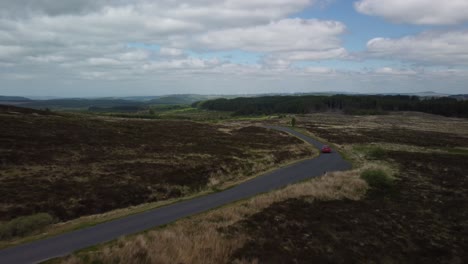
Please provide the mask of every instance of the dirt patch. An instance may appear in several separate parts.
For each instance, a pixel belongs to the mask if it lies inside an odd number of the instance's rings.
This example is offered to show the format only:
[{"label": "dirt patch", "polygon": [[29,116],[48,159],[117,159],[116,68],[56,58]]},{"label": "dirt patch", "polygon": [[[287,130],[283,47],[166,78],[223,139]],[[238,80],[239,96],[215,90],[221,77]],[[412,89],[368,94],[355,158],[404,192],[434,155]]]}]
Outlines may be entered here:
[{"label": "dirt patch", "polygon": [[396,162],[402,167],[398,183],[392,191],[388,192],[377,190],[370,191],[367,198],[359,201],[344,200],[340,201],[315,201],[311,203],[303,199],[293,199],[277,203],[232,227],[233,232],[250,236],[248,242],[232,256],[232,259],[257,259],[261,263],[347,263],[351,262],[366,263],[465,263],[468,259],[467,249],[468,245],[468,180],[466,173],[468,167],[465,155],[410,153],[393,151],[386,154],[385,158]]}]

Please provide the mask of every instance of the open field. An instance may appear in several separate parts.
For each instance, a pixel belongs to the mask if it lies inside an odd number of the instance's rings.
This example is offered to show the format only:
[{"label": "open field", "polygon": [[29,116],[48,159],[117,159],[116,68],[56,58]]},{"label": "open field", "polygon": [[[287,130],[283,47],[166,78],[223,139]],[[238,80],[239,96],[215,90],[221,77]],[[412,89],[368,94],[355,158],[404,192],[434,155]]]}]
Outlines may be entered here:
[{"label": "open field", "polygon": [[261,263],[309,263],[313,262],[344,263],[348,261],[376,263],[383,261],[387,263],[417,262],[430,263],[462,263],[467,260],[468,234],[468,182],[467,173],[468,121],[414,113],[405,113],[386,116],[357,116],[353,117],[331,114],[322,114],[297,117],[299,126],[319,137],[330,141],[357,165],[378,164],[397,169],[395,185],[388,189],[371,188],[365,199],[357,201],[345,200],[308,202],[303,199],[290,199],[275,204],[243,221],[236,223],[232,228],[237,231],[239,236],[247,236],[246,243],[232,255],[231,259],[255,260]]},{"label": "open field", "polygon": [[276,116],[261,115],[239,116],[233,115],[233,112],[223,111],[213,111],[195,108],[185,105],[152,105],[150,108],[135,112],[111,111],[94,111],[88,110],[84,111],[80,111],[80,113],[86,114],[94,116],[111,117],[130,119],[141,119],[164,120],[187,120],[199,122],[206,122],[215,123],[248,120],[262,120],[279,118]]},{"label": "open field", "polygon": [[[380,116],[348,116],[332,114],[297,116],[299,128],[307,130],[317,137],[328,139],[359,168],[345,173],[329,175],[208,212],[143,234],[120,239],[112,243],[87,250],[56,262],[75,263],[123,263],[133,260],[148,263],[169,263],[175,260],[179,263],[306,263],[316,262],[339,263],[355,262],[376,263],[382,262],[389,263],[415,262],[424,263],[464,263],[468,258],[465,248],[468,248],[468,208],[465,203],[468,199],[467,152],[468,121],[414,113]],[[367,187],[359,175],[370,168],[384,171],[395,178],[390,185],[372,185],[365,195]],[[273,122],[286,124],[288,118]]]},{"label": "open field", "polygon": [[7,221],[19,216],[45,212],[62,221],[85,215],[100,213],[128,206],[186,196],[208,188],[216,189],[229,181],[238,181],[289,161],[311,156],[314,150],[301,141],[287,134],[250,126],[204,124],[185,121],[159,121],[92,118],[81,115],[57,114],[41,111],[25,111],[2,108],[0,115],[2,126],[0,133],[0,191],[2,195],[0,206],[0,221]]},{"label": "open field", "polygon": [[468,209],[466,205],[468,190],[466,155],[411,153],[395,152],[387,152],[384,157],[400,165],[401,170],[397,184],[390,191],[372,190],[365,199],[358,201],[347,200],[337,201],[317,201],[310,203],[302,199],[292,199],[277,203],[265,210],[235,225],[236,230],[242,230],[238,236],[248,236],[247,242],[233,254],[232,259],[255,259],[262,263],[285,263],[289,262],[304,263],[324,262],[331,263],[345,263],[350,260],[357,262],[376,263],[383,261],[387,263],[462,263],[468,259],[466,251],[468,244]]},{"label": "open field", "polygon": [[406,112],[408,113],[393,113],[392,115],[374,116],[348,116],[337,114],[317,114],[313,115],[297,116],[297,126],[307,129],[318,136],[336,144],[357,144],[380,143],[402,144],[425,147],[468,147],[468,123],[465,119],[449,118],[427,114]]},{"label": "open field", "polygon": [[155,119],[166,120],[170,119],[175,120],[184,120],[201,121],[218,122],[222,120],[230,119],[234,119],[231,112],[215,111],[211,111],[194,108],[184,105],[169,105],[161,106],[155,105],[146,110],[140,111],[134,113],[112,112],[99,112],[87,111],[83,113],[101,116],[119,117],[123,118],[136,119]]}]

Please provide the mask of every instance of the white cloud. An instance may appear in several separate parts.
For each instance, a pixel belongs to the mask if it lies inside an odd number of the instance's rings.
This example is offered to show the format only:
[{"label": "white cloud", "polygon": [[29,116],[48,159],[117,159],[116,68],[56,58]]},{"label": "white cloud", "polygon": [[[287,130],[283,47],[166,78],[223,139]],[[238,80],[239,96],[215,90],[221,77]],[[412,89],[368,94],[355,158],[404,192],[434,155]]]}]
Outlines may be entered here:
[{"label": "white cloud", "polygon": [[386,38],[374,38],[367,43],[367,55],[371,57],[390,59],[394,59],[404,61],[430,65],[468,65],[468,31],[454,31],[442,32],[431,31],[412,36],[408,36],[396,39]]},{"label": "white cloud", "polygon": [[[176,68],[180,74],[222,73],[251,74],[267,75],[282,68],[287,71],[294,61],[307,60],[320,60],[345,56],[346,52],[341,45],[340,38],[347,28],[340,22],[309,19],[295,19],[286,17],[325,0],[194,0],[189,2],[169,0],[154,1],[144,0],[100,0],[66,1],[36,0],[20,0],[15,1],[0,1],[0,66],[19,73],[40,72],[41,76],[75,78],[113,80],[148,78],[155,74],[164,74]],[[205,60],[189,57],[190,51],[203,52],[239,50],[260,53],[264,58],[263,65],[249,66],[229,62],[230,58]],[[144,44],[161,47],[158,51],[129,43]]]},{"label": "white cloud", "polygon": [[3,59],[11,59],[24,53],[25,51],[25,49],[23,47],[19,46],[4,45],[0,45],[0,60]]},{"label": "white cloud", "polygon": [[399,75],[413,75],[418,74],[418,72],[414,70],[406,69],[397,69],[390,67],[381,67],[383,68],[379,68],[374,71],[375,73],[380,74]]},{"label": "white cloud", "polygon": [[263,58],[262,63],[265,67],[270,68],[288,68],[291,66],[292,62],[289,60],[281,59],[277,57],[269,56]]},{"label": "white cloud", "polygon": [[121,63],[117,60],[108,58],[91,58],[89,59],[88,60],[89,64],[93,66],[111,66],[118,65]]},{"label": "white cloud", "polygon": [[323,46],[323,49],[313,49],[301,51],[293,51],[281,53],[280,52],[279,56],[290,60],[297,61],[317,60],[336,59],[343,59],[348,57],[348,53],[345,48],[339,47],[333,47],[329,46],[329,47]]},{"label": "white cloud", "polygon": [[58,55],[40,55],[38,56],[30,56],[26,57],[26,59],[32,62],[37,63],[61,63],[66,61],[67,59],[66,57]]},{"label": "white cloud", "polygon": [[143,65],[142,69],[146,71],[154,71],[152,72],[160,71],[164,72],[169,71],[176,69],[181,70],[186,70],[188,71],[196,69],[209,69],[214,67],[220,65],[220,61],[216,59],[207,59],[207,60],[196,58],[184,58],[180,59],[173,59],[156,61]]},{"label": "white cloud", "polygon": [[396,23],[405,23],[425,25],[440,25],[457,24],[468,21],[468,1],[464,0],[379,0],[360,0],[354,4],[357,11],[367,15],[379,16]]},{"label": "white cloud", "polygon": [[346,28],[344,24],[336,21],[326,21],[311,19],[284,19],[267,24],[251,27],[244,27],[208,32],[200,36],[196,41],[203,47],[213,49],[239,49],[247,51],[260,52],[314,51],[326,51],[330,49],[339,49],[341,45],[339,37],[343,34]]},{"label": "white cloud", "polygon": [[312,73],[317,74],[328,74],[335,73],[335,70],[332,69],[327,67],[306,67],[303,69],[304,73],[308,74]]},{"label": "white cloud", "polygon": [[184,51],[180,49],[172,48],[163,47],[159,50],[159,54],[163,56],[173,56],[175,57],[184,55]]},{"label": "white cloud", "polygon": [[124,52],[120,54],[119,53],[117,57],[119,60],[126,61],[140,61],[144,60],[149,59],[150,55],[150,53],[146,51],[142,50],[131,50],[133,51]]},{"label": "white cloud", "polygon": [[[340,41],[347,28],[342,22],[311,19],[290,18],[295,14],[313,5],[328,4],[331,0],[195,0],[187,1],[165,0],[90,0],[74,1],[30,0],[0,1],[0,70],[1,92],[17,93],[11,89],[17,87],[33,93],[75,95],[86,91],[90,94],[106,93],[111,94],[117,91],[129,94],[145,91],[149,94],[181,92],[218,92],[223,93],[252,92],[285,92],[308,91],[312,89],[333,90],[373,89],[364,85],[372,81],[379,88],[379,81],[408,76],[407,82],[417,77],[401,69],[379,69],[368,73],[343,72],[327,67],[299,67],[297,62],[347,58],[349,54]],[[392,58],[420,63],[457,64],[467,65],[466,53],[466,32],[458,31],[452,34],[430,33],[399,39],[375,39],[369,42],[367,54],[373,58]],[[455,83],[453,87],[460,87],[466,76],[459,71],[422,74],[428,80],[439,80],[431,76],[447,76],[462,83]],[[189,54],[195,54],[203,58],[196,58]],[[237,61],[250,61],[243,65]]]},{"label": "white cloud", "polygon": [[[34,56],[44,56],[57,51],[70,52],[80,45],[88,45],[103,46],[129,43],[134,42],[156,44],[172,48],[172,44],[181,42],[190,47],[191,38],[214,30],[221,30],[237,27],[248,27],[265,24],[275,20],[283,18],[312,4],[311,0],[238,1],[198,0],[187,2],[169,0],[155,1],[139,0],[135,1],[113,0],[58,1],[42,0],[21,0],[17,1],[0,1],[0,43],[5,46],[16,46],[22,49],[31,49]],[[20,13],[26,10],[22,16],[12,18],[10,14]]]}]

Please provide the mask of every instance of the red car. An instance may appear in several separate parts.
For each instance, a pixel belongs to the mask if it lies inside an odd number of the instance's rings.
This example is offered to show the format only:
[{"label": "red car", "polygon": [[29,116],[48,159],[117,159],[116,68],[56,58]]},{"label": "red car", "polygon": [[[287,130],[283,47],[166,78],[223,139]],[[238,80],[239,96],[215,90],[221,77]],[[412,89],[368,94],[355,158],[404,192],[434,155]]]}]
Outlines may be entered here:
[{"label": "red car", "polygon": [[328,145],[324,145],[323,147],[322,145],[321,152],[324,153],[331,153],[332,151],[330,147]]}]

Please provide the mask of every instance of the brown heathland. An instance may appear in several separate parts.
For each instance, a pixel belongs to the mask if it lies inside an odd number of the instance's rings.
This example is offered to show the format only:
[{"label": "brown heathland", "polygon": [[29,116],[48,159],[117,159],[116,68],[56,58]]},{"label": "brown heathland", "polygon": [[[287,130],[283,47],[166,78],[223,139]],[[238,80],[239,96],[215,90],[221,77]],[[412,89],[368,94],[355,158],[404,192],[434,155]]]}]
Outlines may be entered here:
[{"label": "brown heathland", "polygon": [[99,119],[78,115],[55,114],[33,110],[22,113],[12,108],[2,108],[0,112],[0,192],[2,196],[0,203],[0,221],[45,211],[63,221],[81,216],[105,212],[114,209],[188,195],[210,187],[215,188],[224,182],[240,180],[289,161],[311,156],[313,152],[305,143],[287,134],[256,127],[227,126],[183,121],[162,121]]},{"label": "brown heathland", "polygon": [[[202,214],[144,234],[121,239],[114,243],[75,255],[63,261],[70,263],[83,263],[95,261],[105,263],[123,263],[127,262],[152,263],[307,263],[315,262],[340,263],[356,262],[373,263],[385,262],[390,263],[414,262],[429,263],[464,263],[468,258],[465,250],[468,246],[468,206],[467,150],[468,121],[461,119],[453,119],[417,114],[406,113],[386,116],[370,116],[354,117],[332,114],[311,115],[298,117],[297,125],[315,135],[328,140],[360,166],[383,169],[395,174],[397,179],[394,185],[385,189],[373,187],[365,194],[367,184],[359,177],[360,170],[329,175]],[[359,152],[364,149],[380,148],[377,153]]]},{"label": "brown heathland", "polygon": [[[346,263],[350,262],[367,263],[464,263],[468,258],[466,251],[468,247],[468,177],[467,172],[468,122],[463,119],[446,118],[422,114],[403,113],[386,116],[348,116],[332,114],[311,115],[299,117],[298,125],[317,136],[332,142],[354,160],[361,159],[356,164],[388,164],[398,169],[396,185],[388,189],[372,188],[366,198],[358,201],[344,200],[309,202],[303,199],[291,199],[278,203],[231,227],[239,232],[239,236],[247,236],[247,242],[232,255],[230,259],[254,260],[263,263]],[[360,149],[371,150],[360,154]]]}]

